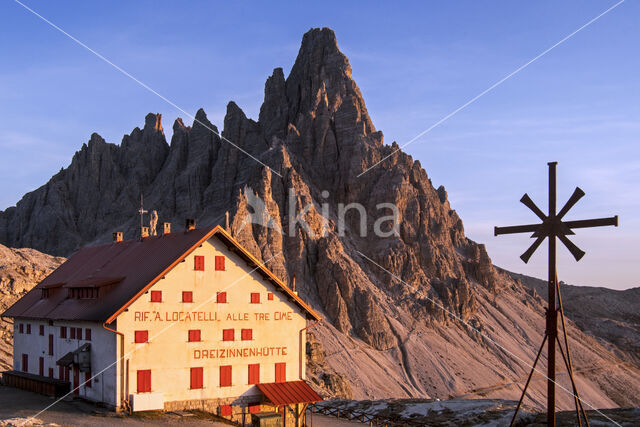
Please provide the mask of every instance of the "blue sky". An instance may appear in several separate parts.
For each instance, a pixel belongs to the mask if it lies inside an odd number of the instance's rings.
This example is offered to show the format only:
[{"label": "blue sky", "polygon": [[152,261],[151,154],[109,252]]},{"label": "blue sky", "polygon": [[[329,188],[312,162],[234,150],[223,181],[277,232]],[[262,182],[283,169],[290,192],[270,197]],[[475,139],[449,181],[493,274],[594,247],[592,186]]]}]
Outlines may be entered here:
[{"label": "blue sky", "polygon": [[[296,56],[302,36],[309,28],[329,26],[335,30],[341,50],[348,56],[375,126],[385,133],[385,142],[401,145],[608,8],[615,1],[524,2],[420,2],[363,4],[359,2],[270,3],[156,2],[24,2],[29,6],[194,115],[201,106],[220,128],[228,100],[234,100],[251,118],[257,118],[266,78],[279,65],[288,73]],[[624,288],[640,285],[639,272],[640,105],[639,2],[627,1],[405,149],[423,165],[435,185],[445,184],[453,207],[462,217],[468,237],[486,244],[495,264],[524,273],[546,278],[546,259],[544,246],[526,266],[518,257],[531,243],[525,235],[493,237],[493,226],[533,222],[537,219],[518,201],[525,191],[545,210],[547,161],[557,160],[560,207],[578,184],[587,194],[566,218],[575,219],[620,215],[620,228],[579,230],[572,240],[588,253],[578,264],[561,248],[558,276],[569,283]],[[162,112],[168,138],[174,118],[183,115],[10,0],[0,5],[0,210],[15,204],[23,194],[45,183],[57,170],[68,165],[74,152],[96,131],[114,144],[142,122],[148,112]]]}]

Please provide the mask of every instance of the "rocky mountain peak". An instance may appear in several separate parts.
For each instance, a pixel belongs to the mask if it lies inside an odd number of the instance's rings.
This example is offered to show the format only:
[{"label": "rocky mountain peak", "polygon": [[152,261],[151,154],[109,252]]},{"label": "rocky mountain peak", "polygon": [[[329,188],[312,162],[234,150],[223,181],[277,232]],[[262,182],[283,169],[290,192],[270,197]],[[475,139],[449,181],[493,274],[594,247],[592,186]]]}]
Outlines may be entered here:
[{"label": "rocky mountain peak", "polygon": [[364,123],[364,134],[376,131],[368,115],[365,104],[359,89],[351,77],[351,68],[347,57],[339,50],[335,34],[330,28],[322,29],[312,29],[303,36],[303,40],[296,60],[286,81],[286,89],[288,102],[289,122],[298,127],[301,120],[305,120],[305,116],[310,114],[314,116],[330,113],[356,116],[357,121]]},{"label": "rocky mountain peak", "polygon": [[163,132],[162,123],[162,115],[159,113],[154,114],[149,112],[145,118],[145,124],[144,129],[150,131]]}]

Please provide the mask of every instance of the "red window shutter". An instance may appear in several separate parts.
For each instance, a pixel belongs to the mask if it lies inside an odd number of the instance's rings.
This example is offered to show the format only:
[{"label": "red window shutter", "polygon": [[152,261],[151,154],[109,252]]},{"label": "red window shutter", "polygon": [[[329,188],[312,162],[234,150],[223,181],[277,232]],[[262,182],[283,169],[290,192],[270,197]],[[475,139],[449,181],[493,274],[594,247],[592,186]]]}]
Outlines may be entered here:
[{"label": "red window shutter", "polygon": [[157,290],[155,291],[151,291],[151,302],[162,302],[162,291]]},{"label": "red window shutter", "polygon": [[42,376],[44,375],[44,359],[43,357],[39,357],[39,375]]},{"label": "red window shutter", "polygon": [[39,334],[40,336],[44,336],[44,325],[39,325]]},{"label": "red window shutter", "polygon": [[66,339],[67,337],[67,327],[60,327],[60,338],[62,338]]},{"label": "red window shutter", "polygon": [[26,326],[27,334],[31,334],[31,324],[27,324]]},{"label": "red window shutter", "polygon": [[205,260],[204,256],[200,256],[196,255],[195,257],[194,255],[194,270],[199,271],[204,271],[205,269]]},{"label": "red window shutter", "polygon": [[273,293],[269,292],[267,296],[268,296],[268,300],[270,301],[274,300],[274,296]]},{"label": "red window shutter", "polygon": [[53,338],[53,334],[49,334],[48,337],[48,355],[53,355],[53,342],[54,342]]},{"label": "red window shutter", "polygon": [[76,331],[76,337],[78,340],[82,340],[82,328],[77,328]]},{"label": "red window shutter", "polygon": [[251,303],[255,304],[260,303],[260,293],[251,293]]},{"label": "red window shutter", "polygon": [[188,333],[188,341],[191,342],[197,342],[201,341],[201,331],[199,330],[189,330]]},{"label": "red window shutter", "polygon": [[76,337],[76,328],[70,328],[70,339],[75,339]]},{"label": "red window shutter", "polygon": [[252,403],[254,404],[249,404],[249,413],[251,413],[251,414],[260,412],[260,403]]},{"label": "red window shutter", "polygon": [[54,378],[54,372],[53,368],[49,368],[48,370],[48,374],[49,378]]},{"label": "red window shutter", "polygon": [[215,270],[218,271],[224,271],[225,269],[225,257],[223,256],[215,256]]},{"label": "red window shutter", "polygon": [[24,372],[28,372],[28,355],[26,354],[22,354],[22,371]]},{"label": "red window shutter", "polygon": [[232,415],[232,406],[230,405],[222,405],[220,408],[220,416],[226,417]]},{"label": "red window shutter", "polygon": [[92,384],[92,376],[90,370],[89,372],[85,372],[85,387],[91,388]]},{"label": "red window shutter", "polygon": [[275,382],[277,383],[286,382],[286,363],[282,362],[283,363],[276,363],[275,366]]},{"label": "red window shutter", "polygon": [[148,332],[149,331],[146,330],[142,331],[135,331],[134,335],[134,339],[135,343],[144,343],[148,342]]},{"label": "red window shutter", "polygon": [[252,329],[242,329],[241,332],[241,339],[244,341],[249,341],[253,339],[252,334]]},{"label": "red window shutter", "polygon": [[192,367],[190,370],[190,388],[193,389],[202,389],[203,387],[203,368],[201,367]]},{"label": "red window shutter", "polygon": [[227,293],[225,292],[219,292],[217,293],[216,302],[219,303],[227,303]]},{"label": "red window shutter", "polygon": [[226,366],[220,366],[220,386],[223,387],[232,386],[232,366],[228,365]]},{"label": "red window shutter", "polygon": [[234,329],[224,329],[223,332],[223,341],[234,341]]},{"label": "red window shutter", "polygon": [[151,370],[137,370],[137,392],[140,393],[147,392],[151,392]]},{"label": "red window shutter", "polygon": [[249,364],[248,367],[248,384],[259,384],[260,380],[260,365],[258,364]]},{"label": "red window shutter", "polygon": [[22,333],[20,334],[24,333],[24,324],[21,323],[17,326],[19,326],[19,333]]},{"label": "red window shutter", "polygon": [[193,301],[193,296],[192,291],[183,291],[182,294],[182,302],[188,303],[192,303]]},{"label": "red window shutter", "polygon": [[86,328],[85,331],[85,340],[90,341],[91,341],[91,330],[90,328]]}]

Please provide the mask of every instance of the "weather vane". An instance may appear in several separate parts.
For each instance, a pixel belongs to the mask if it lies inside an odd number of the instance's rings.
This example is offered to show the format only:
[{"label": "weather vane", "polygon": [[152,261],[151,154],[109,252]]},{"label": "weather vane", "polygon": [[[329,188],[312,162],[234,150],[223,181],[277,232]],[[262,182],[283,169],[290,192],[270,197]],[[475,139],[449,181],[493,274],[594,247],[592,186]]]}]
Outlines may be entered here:
[{"label": "weather vane", "polygon": [[140,231],[142,237],[142,235],[144,214],[149,212],[146,210],[144,210],[143,203],[143,196],[141,192],[140,201],[140,207],[138,211],[138,212],[140,215]]},{"label": "weather vane", "polygon": [[[573,371],[569,349],[561,296],[557,278],[556,265],[556,237],[562,242],[578,262],[586,253],[579,248],[566,236],[575,234],[572,229],[605,226],[618,226],[618,216],[605,218],[571,221],[562,221],[563,218],[574,205],[586,194],[578,186],[562,209],[556,213],[556,168],[557,162],[549,162],[549,211],[547,216],[540,210],[526,193],[520,201],[537,215],[541,219],[542,223],[515,226],[499,227],[494,227],[494,235],[522,233],[534,233],[530,236],[537,239],[520,257],[526,264],[545,238],[548,238],[548,307],[546,311],[546,328],[544,337],[512,419],[511,426],[513,426],[545,343],[548,339],[547,394],[547,425],[552,427],[556,425],[555,421],[555,405],[556,341],[561,353],[569,374],[573,388],[574,400],[579,425],[582,426],[581,413],[588,427],[589,423],[577,390],[573,375]],[[560,313],[563,325],[564,341],[566,352],[564,351],[557,334],[558,320],[557,314]],[[559,305],[556,301],[557,293]]]}]

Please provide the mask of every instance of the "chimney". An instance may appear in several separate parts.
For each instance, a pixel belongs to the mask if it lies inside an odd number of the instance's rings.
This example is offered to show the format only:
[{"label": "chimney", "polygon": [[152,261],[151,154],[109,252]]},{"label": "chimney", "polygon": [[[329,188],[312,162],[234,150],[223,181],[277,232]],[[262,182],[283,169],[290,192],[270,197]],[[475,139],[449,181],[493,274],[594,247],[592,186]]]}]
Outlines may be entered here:
[{"label": "chimney", "polygon": [[123,232],[115,232],[112,234],[113,238],[113,242],[115,243],[122,242],[123,240]]},{"label": "chimney", "polygon": [[145,227],[143,226],[141,230],[141,237],[144,238],[149,237],[149,227]]},{"label": "chimney", "polygon": [[166,235],[171,233],[171,223],[167,222],[166,222],[164,223],[163,224],[163,235]]},{"label": "chimney", "polygon": [[187,218],[189,219],[186,219],[186,228],[185,226],[186,231],[190,231],[195,229],[196,227],[196,223],[195,219],[191,218]]},{"label": "chimney", "polygon": [[293,292],[293,293],[297,295],[298,294],[296,290],[295,283],[295,273],[292,277],[291,285],[291,289]]}]

